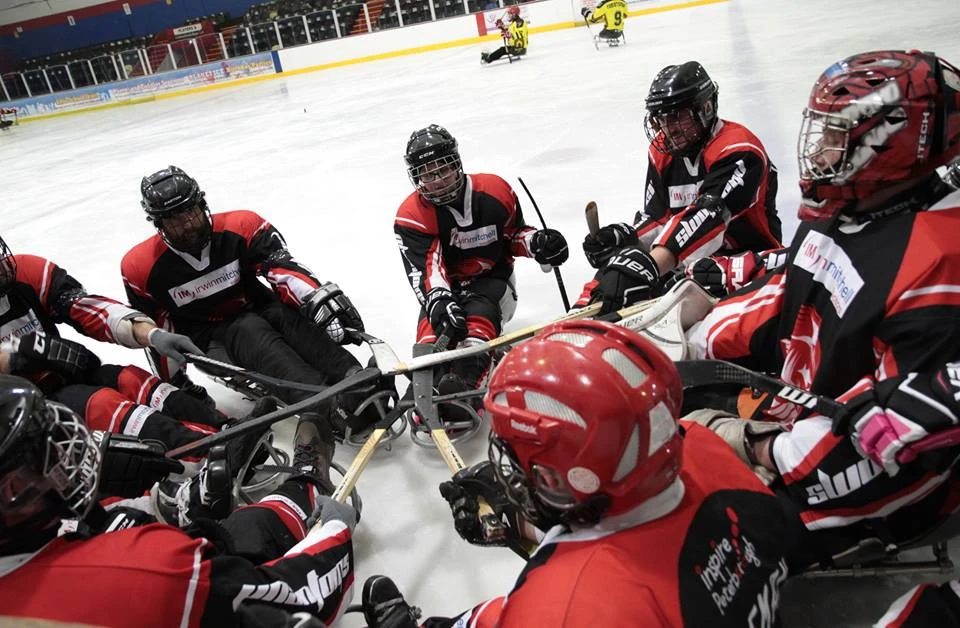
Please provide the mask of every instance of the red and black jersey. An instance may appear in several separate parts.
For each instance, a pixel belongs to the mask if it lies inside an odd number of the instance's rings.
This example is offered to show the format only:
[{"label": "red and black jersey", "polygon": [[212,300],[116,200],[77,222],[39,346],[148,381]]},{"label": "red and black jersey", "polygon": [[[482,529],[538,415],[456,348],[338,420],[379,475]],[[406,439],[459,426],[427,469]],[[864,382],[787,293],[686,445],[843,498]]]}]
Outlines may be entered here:
[{"label": "red and black jersey", "polygon": [[85,539],[70,536],[57,538],[34,554],[0,557],[0,616],[43,619],[101,626],[160,627],[234,626],[242,605],[261,604],[291,612],[309,612],[329,626],[342,614],[351,597],[354,577],[352,545],[349,532],[343,523],[332,520],[276,560],[257,566],[242,557],[222,554],[207,538],[193,538],[174,526],[155,524],[110,532]]},{"label": "red and black jersey", "polygon": [[480,276],[491,276],[507,280],[513,272],[514,256],[532,257],[530,242],[535,229],[526,226],[516,195],[508,183],[498,176],[490,174],[471,174],[466,176],[463,208],[456,208],[448,205],[436,206],[424,200],[418,191],[411,193],[400,206],[395,221],[394,229],[407,275],[419,301],[423,303],[428,292],[437,287],[456,289],[463,283]]},{"label": "red and black jersey", "polygon": [[[960,246],[955,235],[960,229],[960,192],[943,198],[943,187],[936,186],[924,192],[909,191],[910,201],[898,200],[875,212],[872,220],[854,221],[840,215],[825,221],[802,222],[789,250],[786,264],[721,301],[708,316],[687,333],[696,356],[732,360],[760,371],[778,372],[783,379],[804,389],[843,401],[874,390],[877,382],[910,372],[929,373],[960,357]],[[933,473],[916,464],[905,468],[893,478],[857,452],[848,438],[831,433],[831,419],[815,415],[804,418],[802,406],[775,401],[766,412],[774,419],[794,423],[792,431],[777,436],[771,451],[790,498],[800,507],[802,521],[811,529],[843,526],[865,518],[885,516],[923,498],[949,478],[949,473]],[[900,408],[908,417],[915,412]]]},{"label": "red and black jersey", "polygon": [[[694,157],[675,157],[650,147],[644,209],[637,212],[634,223],[642,243],[667,247],[681,262],[688,262],[719,252],[730,254],[748,251],[763,251],[781,246],[781,224],[776,212],[777,171],[759,139],[745,127],[734,122],[719,120],[703,150]],[[709,194],[721,198],[726,208],[726,213],[691,206],[699,196]]]},{"label": "red and black jersey", "polygon": [[170,321],[175,329],[188,335],[211,322],[227,320],[246,310],[276,298],[257,278],[262,275],[282,302],[298,308],[306,295],[319,286],[319,282],[312,272],[292,258],[281,235],[270,223],[252,211],[238,210],[212,215],[212,238],[201,254],[200,259],[168,247],[158,233],[131,249],[122,260],[121,269],[128,298],[137,307],[158,320]]},{"label": "red and black jersey", "polygon": [[82,285],[63,269],[47,259],[31,255],[19,254],[14,256],[16,264],[16,275],[14,283],[0,298],[0,342],[6,342],[40,329],[49,336],[60,337],[55,324],[66,323],[84,335],[102,341],[117,343],[117,328],[121,321],[142,314],[110,298],[87,294]]},{"label": "red and black jersey", "polygon": [[575,627],[631,625],[640,626],[714,626],[777,625],[778,587],[787,579],[788,521],[778,501],[717,435],[695,424],[686,431],[680,483],[630,513],[603,520],[596,526],[573,532],[550,531],[517,580],[500,613],[497,627],[530,626]]},{"label": "red and black jersey", "polygon": [[828,221],[802,222],[790,248],[785,265],[721,301],[688,335],[699,357],[735,360],[760,371],[778,372],[786,382],[834,398],[851,389],[864,375],[883,380],[903,372],[932,370],[960,357],[960,256],[960,243],[955,235],[960,227],[960,194],[953,194],[925,211],[902,211],[863,223],[852,222],[839,216]]}]

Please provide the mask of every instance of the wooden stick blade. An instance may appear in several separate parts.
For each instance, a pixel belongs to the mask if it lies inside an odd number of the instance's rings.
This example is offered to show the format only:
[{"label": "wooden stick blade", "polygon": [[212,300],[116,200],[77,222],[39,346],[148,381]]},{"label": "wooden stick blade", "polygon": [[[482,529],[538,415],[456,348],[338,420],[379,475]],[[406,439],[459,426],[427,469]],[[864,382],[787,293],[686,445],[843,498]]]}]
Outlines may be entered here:
[{"label": "wooden stick blade", "polygon": [[596,201],[589,201],[586,206],[585,211],[585,216],[589,232],[591,235],[595,235],[599,229],[598,207]]}]

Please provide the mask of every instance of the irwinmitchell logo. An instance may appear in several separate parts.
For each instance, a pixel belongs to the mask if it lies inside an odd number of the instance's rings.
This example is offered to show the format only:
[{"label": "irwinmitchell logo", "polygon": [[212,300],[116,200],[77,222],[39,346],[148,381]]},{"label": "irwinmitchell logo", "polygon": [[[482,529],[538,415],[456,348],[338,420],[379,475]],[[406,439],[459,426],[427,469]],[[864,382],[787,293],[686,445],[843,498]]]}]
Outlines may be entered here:
[{"label": "irwinmitchell logo", "polygon": [[831,294],[831,301],[838,315],[842,318],[850,304],[863,286],[863,281],[849,257],[833,239],[821,233],[810,231],[803,240],[794,262],[795,266],[806,270],[812,274],[814,280],[824,285]]},{"label": "irwinmitchell logo", "polygon": [[31,308],[27,313],[0,326],[0,342],[6,342],[32,332],[40,327],[40,323],[39,319]]},{"label": "irwinmitchell logo", "polygon": [[176,305],[181,307],[194,301],[199,300],[238,284],[240,279],[239,259],[229,264],[205,274],[192,281],[170,289],[169,293]]},{"label": "irwinmitchell logo", "polygon": [[495,225],[487,226],[463,232],[453,229],[450,234],[450,244],[458,248],[463,249],[479,248],[495,242],[497,238],[497,229]]}]

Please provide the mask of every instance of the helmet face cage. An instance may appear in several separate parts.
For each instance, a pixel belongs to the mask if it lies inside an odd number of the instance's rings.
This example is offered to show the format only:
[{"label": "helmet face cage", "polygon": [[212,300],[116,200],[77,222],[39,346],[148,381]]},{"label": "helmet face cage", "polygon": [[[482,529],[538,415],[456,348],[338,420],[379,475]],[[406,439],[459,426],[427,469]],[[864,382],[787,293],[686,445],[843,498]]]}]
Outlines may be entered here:
[{"label": "helmet face cage", "polygon": [[433,203],[442,204],[454,201],[458,196],[462,188],[465,179],[459,154],[455,151],[450,154],[442,156],[437,159],[421,164],[409,164],[407,170],[409,179],[424,199]]},{"label": "helmet face cage", "polygon": [[4,240],[0,237],[0,294],[6,291],[13,283],[16,277],[16,262],[12,252]]},{"label": "helmet face cage", "polygon": [[681,154],[698,147],[707,136],[716,118],[707,111],[716,111],[711,100],[695,110],[693,107],[685,107],[668,111],[658,114],[648,111],[644,119],[644,129],[647,137],[651,144],[657,151],[667,154]]},{"label": "helmet face cage", "polygon": [[147,214],[147,220],[153,223],[168,246],[178,250],[191,250],[203,248],[209,241],[212,235],[212,221],[209,209],[205,200],[205,194],[194,179],[176,166],[171,166],[144,178],[141,183],[142,206]]},{"label": "helmet face cage", "polygon": [[712,130],[717,120],[717,107],[718,87],[699,63],[692,61],[677,65],[667,66],[655,77],[645,101],[647,111],[644,121],[644,129],[647,137],[654,149],[665,154],[677,155],[689,153],[699,149]]},{"label": "helmet face cage", "polygon": [[489,436],[488,457],[493,465],[495,478],[504,490],[505,494],[510,502],[523,513],[525,517],[537,526],[545,529],[554,526],[563,519],[564,512],[574,508],[577,504],[573,496],[568,494],[570,500],[558,508],[546,502],[538,492],[533,490],[529,479],[517,457],[509,445],[491,431]]},{"label": "helmet face cage", "polygon": [[851,123],[843,117],[818,112],[807,108],[804,112],[804,117],[798,141],[798,165],[801,178],[815,181],[831,179],[840,175],[849,168],[848,151]]},{"label": "helmet face cage", "polygon": [[13,535],[35,534],[65,516],[83,518],[94,502],[101,459],[99,447],[79,417],[67,407],[47,401],[45,406],[33,409],[33,417],[28,417],[17,440],[5,454],[18,459],[19,464],[0,476],[0,528],[6,537],[8,531]]}]

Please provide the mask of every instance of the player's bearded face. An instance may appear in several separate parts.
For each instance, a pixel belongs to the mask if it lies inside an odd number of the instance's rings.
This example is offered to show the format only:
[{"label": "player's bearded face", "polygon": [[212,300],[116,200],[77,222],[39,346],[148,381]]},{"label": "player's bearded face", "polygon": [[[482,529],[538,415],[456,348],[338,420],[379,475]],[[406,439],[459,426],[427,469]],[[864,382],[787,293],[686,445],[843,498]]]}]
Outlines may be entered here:
[{"label": "player's bearded face", "polygon": [[422,172],[418,174],[418,188],[425,198],[434,202],[451,202],[460,186],[462,176],[458,160],[444,159],[426,165]]},{"label": "player's bearded face", "polygon": [[653,116],[652,123],[655,130],[662,131],[664,144],[668,152],[681,152],[693,147],[699,142],[703,134],[703,128],[695,116],[693,110],[687,108],[659,116]]},{"label": "player's bearded face", "polygon": [[205,210],[198,205],[191,208],[171,215],[161,219],[159,226],[167,242],[175,249],[187,251],[197,251],[203,248],[210,239],[211,231],[211,226]]}]

